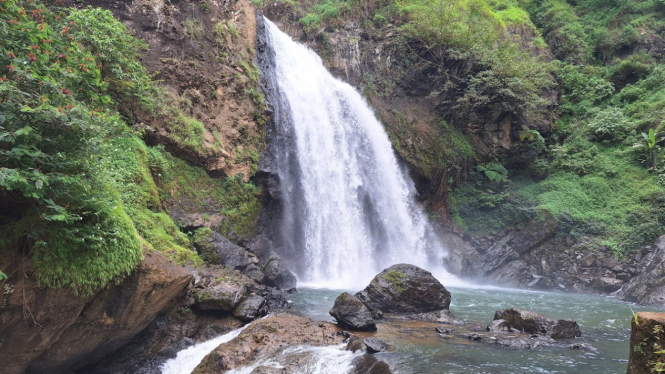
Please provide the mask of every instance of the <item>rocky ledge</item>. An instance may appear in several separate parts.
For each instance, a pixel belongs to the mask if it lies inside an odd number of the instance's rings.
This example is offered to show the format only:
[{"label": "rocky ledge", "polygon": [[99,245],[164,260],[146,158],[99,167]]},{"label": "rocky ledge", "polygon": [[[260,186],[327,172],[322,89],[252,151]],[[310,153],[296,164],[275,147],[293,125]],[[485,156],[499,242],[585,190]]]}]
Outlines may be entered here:
[{"label": "rocky ledge", "polygon": [[[294,372],[307,365],[311,365],[313,361],[317,360],[316,347],[331,346],[338,345],[348,340],[348,349],[353,351],[350,335],[338,329],[334,324],[325,322],[315,322],[307,318],[284,313],[279,313],[252,323],[237,337],[231,341],[221,345],[208,355],[195,370],[193,374],[210,374],[224,372],[229,370],[243,368],[244,372],[255,374]],[[371,357],[361,356],[353,360],[353,373],[381,374],[391,374],[390,370],[386,364]],[[368,353],[371,349],[381,350],[382,344],[365,338]],[[276,369],[275,362],[281,367]]]}]

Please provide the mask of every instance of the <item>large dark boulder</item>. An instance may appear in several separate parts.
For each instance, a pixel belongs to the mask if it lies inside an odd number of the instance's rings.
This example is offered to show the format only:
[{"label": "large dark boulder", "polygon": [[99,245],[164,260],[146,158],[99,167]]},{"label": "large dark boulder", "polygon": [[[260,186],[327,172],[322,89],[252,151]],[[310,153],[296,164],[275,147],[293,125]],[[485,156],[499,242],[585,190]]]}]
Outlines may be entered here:
[{"label": "large dark boulder", "polygon": [[431,273],[413,265],[405,264],[397,264],[386,269],[376,276],[366,288],[354,295],[359,299],[370,309],[377,309],[389,313],[402,313],[407,314],[431,312],[449,308],[451,297],[449,292]]},{"label": "large dark boulder", "polygon": [[578,324],[574,321],[570,320],[554,320],[532,311],[514,308],[495,311],[494,322],[488,329],[495,330],[518,331],[529,334],[535,334],[548,336],[554,339],[572,339],[581,336],[581,331]]},{"label": "large dark boulder", "polygon": [[370,312],[360,299],[346,292],[340,295],[335,301],[333,308],[329,312],[330,315],[334,317],[338,324],[342,327],[354,330],[367,331],[376,331],[376,325]]},{"label": "large dark boulder", "polygon": [[262,316],[266,316],[267,312],[266,300],[264,297],[256,295],[252,295],[244,298],[237,304],[233,310],[232,315],[237,318],[245,322],[248,322]]},{"label": "large dark boulder", "polygon": [[202,310],[225,312],[231,312],[239,302],[244,294],[246,293],[246,289],[243,284],[232,282],[222,282],[203,289],[196,290],[194,293],[195,306]]},{"label": "large dark boulder", "polygon": [[250,257],[245,249],[235,244],[223,236],[215,232],[214,231],[212,237],[210,240],[210,244],[214,247],[219,258],[223,266],[236,269],[244,269],[252,263]]},{"label": "large dark boulder", "polygon": [[288,290],[296,287],[296,276],[284,265],[280,259],[275,256],[270,258],[263,270],[265,275],[264,279],[264,283],[269,286],[276,287],[284,290]]}]

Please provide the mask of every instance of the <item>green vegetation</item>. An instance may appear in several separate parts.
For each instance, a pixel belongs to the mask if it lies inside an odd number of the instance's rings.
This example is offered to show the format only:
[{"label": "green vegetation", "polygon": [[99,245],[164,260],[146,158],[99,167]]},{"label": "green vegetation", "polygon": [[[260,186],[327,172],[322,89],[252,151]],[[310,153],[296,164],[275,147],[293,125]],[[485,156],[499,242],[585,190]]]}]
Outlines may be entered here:
[{"label": "green vegetation", "polygon": [[181,108],[187,106],[187,96],[174,97],[155,85],[138,59],[144,43],[132,37],[110,12],[94,8],[53,10],[31,1],[7,0],[0,3],[0,166],[0,247],[24,252],[33,262],[36,279],[48,287],[68,287],[80,294],[88,294],[120,281],[142,261],[144,250],[158,250],[180,264],[198,264],[202,261],[193,249],[192,239],[172,221],[165,209],[187,198],[191,205],[200,207],[213,200],[212,212],[225,215],[221,230],[242,237],[252,235],[259,206],[259,188],[238,176],[224,180],[213,179],[200,168],[193,167],[158,147],[148,147],[141,138],[146,126],[134,123],[138,113],[165,120],[170,137],[178,146],[202,153],[204,125],[184,114]]},{"label": "green vegetation", "polygon": [[[361,14],[369,21],[361,24],[366,33],[382,35],[388,22],[396,32],[391,51],[394,58],[391,74],[417,91],[430,91],[427,97],[440,115],[442,126],[431,125],[435,132],[424,135],[398,111],[382,115],[396,150],[430,179],[441,178],[437,198],[449,199],[451,219],[474,233],[503,230],[511,226],[520,226],[547,213],[554,217],[561,232],[621,255],[651,243],[665,228],[665,173],[658,169],[662,151],[665,110],[665,66],[662,53],[651,47],[663,41],[659,31],[665,25],[663,1],[566,0],[312,0],[294,7],[309,38],[319,38],[325,47],[328,34]],[[474,138],[487,139],[481,124],[496,121],[496,115],[508,113],[516,118],[522,130],[512,136],[511,150],[503,155],[482,155]],[[378,81],[370,76],[365,79],[367,97],[389,95],[395,83]],[[555,108],[550,101],[558,87],[562,93]],[[540,124],[550,122],[552,130],[545,133]],[[428,144],[414,145],[412,139],[421,138]],[[425,77],[426,83],[413,80],[414,75]],[[548,48],[555,58],[549,62]]]},{"label": "green vegetation", "polygon": [[404,274],[395,270],[390,270],[381,277],[391,284],[399,294],[405,291],[404,284]]}]

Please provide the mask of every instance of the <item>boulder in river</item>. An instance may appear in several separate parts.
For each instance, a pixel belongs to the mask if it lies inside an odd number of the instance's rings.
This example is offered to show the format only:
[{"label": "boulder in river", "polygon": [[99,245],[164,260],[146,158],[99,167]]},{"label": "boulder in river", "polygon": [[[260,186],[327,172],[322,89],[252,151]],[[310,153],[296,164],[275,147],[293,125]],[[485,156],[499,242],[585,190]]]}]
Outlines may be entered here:
[{"label": "boulder in river", "polygon": [[354,295],[359,299],[370,309],[378,309],[387,313],[398,313],[407,314],[432,312],[448,308],[452,299],[450,293],[431,273],[416,266],[407,264],[398,264],[390,267],[378,274],[364,290]]},{"label": "boulder in river", "polygon": [[329,311],[330,315],[334,317],[338,324],[342,327],[354,330],[367,331],[376,331],[376,325],[370,312],[360,299],[346,292],[340,295],[335,301],[333,308]]},{"label": "boulder in river", "polygon": [[509,331],[515,330],[525,333],[549,336],[555,339],[571,339],[581,336],[581,331],[578,324],[574,321],[570,320],[554,320],[534,312],[522,309],[514,308],[495,311],[494,321],[503,321],[499,323],[495,322],[489,327],[490,331],[493,327],[497,331],[503,329]]}]

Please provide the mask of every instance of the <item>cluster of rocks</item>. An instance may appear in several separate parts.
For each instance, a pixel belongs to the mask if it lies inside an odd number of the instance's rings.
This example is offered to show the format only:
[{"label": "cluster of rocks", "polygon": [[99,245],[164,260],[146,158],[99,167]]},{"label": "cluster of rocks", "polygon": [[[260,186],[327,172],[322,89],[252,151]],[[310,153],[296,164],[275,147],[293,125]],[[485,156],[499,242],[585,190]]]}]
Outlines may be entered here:
[{"label": "cluster of rocks", "polygon": [[384,314],[389,317],[418,319],[444,323],[463,323],[453,317],[449,310],[451,299],[450,292],[430,273],[413,265],[405,264],[397,264],[386,269],[376,276],[365,289],[353,295],[345,292],[339,296],[330,312],[340,326],[351,330],[376,331],[376,320],[384,319]]},{"label": "cluster of rocks", "polygon": [[[474,329],[483,331],[473,331],[462,333],[463,336],[470,340],[492,345],[498,345],[518,349],[531,349],[541,346],[551,345],[560,340],[574,339],[583,335],[576,321],[568,320],[554,320],[534,312],[522,309],[511,308],[496,311],[492,322],[483,329],[479,328]],[[449,335],[455,332],[441,327],[436,330],[441,336]],[[579,349],[584,346],[577,344],[575,348]]]},{"label": "cluster of rocks", "polygon": [[535,220],[522,229],[498,235],[485,235],[474,237],[456,229],[444,235],[447,246],[450,252],[444,263],[448,270],[463,277],[494,281],[502,284],[528,288],[606,294],[617,292],[625,299],[643,304],[662,305],[665,300],[665,286],[645,286],[650,285],[665,284],[665,277],[660,268],[665,262],[665,236],[659,238],[653,246],[646,246],[642,251],[629,254],[624,258],[620,259],[613,255],[600,251],[594,251],[591,243],[580,242],[576,243],[569,237],[557,235],[557,223],[551,216],[544,213],[540,220]]}]

